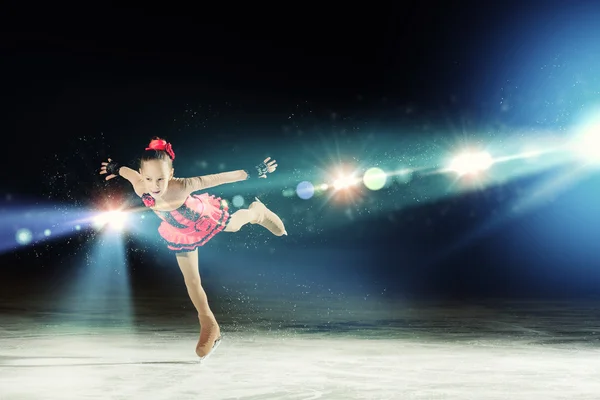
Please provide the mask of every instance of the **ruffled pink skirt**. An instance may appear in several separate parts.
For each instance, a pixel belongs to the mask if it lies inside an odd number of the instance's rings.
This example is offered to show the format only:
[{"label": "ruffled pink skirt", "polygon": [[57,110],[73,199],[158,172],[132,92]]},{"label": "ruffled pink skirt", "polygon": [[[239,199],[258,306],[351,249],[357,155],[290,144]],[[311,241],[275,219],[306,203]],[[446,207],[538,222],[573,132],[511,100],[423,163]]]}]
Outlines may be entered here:
[{"label": "ruffled pink skirt", "polygon": [[205,193],[200,195],[191,195],[179,209],[166,213],[157,213],[164,220],[159,227],[158,232],[165,241],[169,249],[177,252],[192,251],[206,243],[225,228],[230,216],[227,202],[214,196]]}]

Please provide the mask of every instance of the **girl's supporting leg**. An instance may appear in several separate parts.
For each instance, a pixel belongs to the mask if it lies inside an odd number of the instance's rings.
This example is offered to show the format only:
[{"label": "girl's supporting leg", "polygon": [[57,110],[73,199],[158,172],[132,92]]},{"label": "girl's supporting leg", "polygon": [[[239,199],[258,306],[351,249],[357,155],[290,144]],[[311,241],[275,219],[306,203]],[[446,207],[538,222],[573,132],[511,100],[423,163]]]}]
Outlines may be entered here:
[{"label": "girl's supporting leg", "polygon": [[198,253],[197,249],[191,252],[186,252],[176,253],[177,261],[183,275],[186,287],[190,298],[198,313],[199,320],[201,327],[200,338],[196,348],[196,352],[199,357],[204,357],[210,352],[215,342],[220,336],[220,328],[209,306],[207,296],[201,284],[201,280],[199,272]]}]

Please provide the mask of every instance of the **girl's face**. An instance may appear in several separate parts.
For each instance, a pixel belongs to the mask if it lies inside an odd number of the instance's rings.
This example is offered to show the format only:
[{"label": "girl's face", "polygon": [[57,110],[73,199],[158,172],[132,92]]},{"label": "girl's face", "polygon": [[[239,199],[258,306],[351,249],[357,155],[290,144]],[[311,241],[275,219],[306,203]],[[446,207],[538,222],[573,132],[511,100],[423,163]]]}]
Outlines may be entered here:
[{"label": "girl's face", "polygon": [[149,193],[155,198],[161,198],[166,192],[169,180],[173,178],[173,169],[169,162],[162,160],[151,160],[149,161],[144,161],[141,166],[140,171],[146,190]]}]

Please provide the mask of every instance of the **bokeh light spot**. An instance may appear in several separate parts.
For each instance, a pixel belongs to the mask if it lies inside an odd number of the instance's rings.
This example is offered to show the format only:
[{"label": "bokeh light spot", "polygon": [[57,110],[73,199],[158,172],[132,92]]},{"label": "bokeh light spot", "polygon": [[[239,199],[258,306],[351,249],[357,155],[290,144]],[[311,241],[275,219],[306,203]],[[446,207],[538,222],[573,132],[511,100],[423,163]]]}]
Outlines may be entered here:
[{"label": "bokeh light spot", "polygon": [[363,177],[363,182],[365,186],[369,189],[374,191],[379,190],[385,186],[387,179],[387,175],[382,169],[378,168],[371,168],[366,171]]},{"label": "bokeh light spot", "polygon": [[241,195],[237,195],[233,197],[232,202],[233,205],[238,208],[242,207],[245,203],[244,199]]},{"label": "bokeh light spot", "polygon": [[24,245],[28,244],[31,242],[32,238],[32,232],[29,230],[24,228],[22,229],[17,230],[16,235],[16,240],[19,244]]},{"label": "bokeh light spot", "polygon": [[304,182],[301,182],[297,185],[296,192],[299,198],[306,200],[311,198],[314,194],[314,187],[311,182],[306,181],[302,181]]}]

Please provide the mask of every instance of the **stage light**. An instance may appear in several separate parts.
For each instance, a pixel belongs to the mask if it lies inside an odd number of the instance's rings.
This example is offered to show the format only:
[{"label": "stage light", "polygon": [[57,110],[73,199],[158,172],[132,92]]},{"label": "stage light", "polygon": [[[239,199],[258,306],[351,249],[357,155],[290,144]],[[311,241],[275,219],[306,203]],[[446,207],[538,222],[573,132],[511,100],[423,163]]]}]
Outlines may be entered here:
[{"label": "stage light", "polygon": [[112,229],[120,231],[124,229],[127,221],[127,214],[123,212],[119,211],[111,211],[100,214],[94,219],[93,224],[96,229],[100,229],[106,226],[110,227]]},{"label": "stage light", "polygon": [[473,175],[488,169],[490,168],[494,161],[490,154],[486,152],[466,152],[454,158],[449,165],[449,170],[450,170],[456,173],[460,176],[467,175]]},{"label": "stage light", "polygon": [[336,190],[340,190],[345,189],[355,184],[356,181],[354,177],[350,176],[344,176],[346,177],[341,177],[337,179],[333,182],[334,189]]},{"label": "stage light", "polygon": [[586,128],[585,130],[576,140],[574,146],[575,152],[587,163],[600,164],[600,124]]}]

